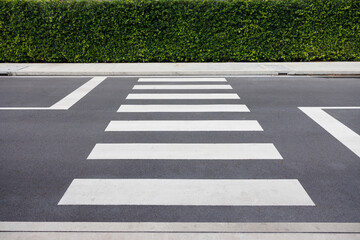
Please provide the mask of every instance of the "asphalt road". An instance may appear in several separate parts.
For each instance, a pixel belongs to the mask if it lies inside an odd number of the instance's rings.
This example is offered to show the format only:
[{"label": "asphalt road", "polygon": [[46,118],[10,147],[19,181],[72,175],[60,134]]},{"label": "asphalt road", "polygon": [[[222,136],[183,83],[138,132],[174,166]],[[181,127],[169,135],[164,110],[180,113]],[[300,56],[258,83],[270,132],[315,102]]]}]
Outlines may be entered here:
[{"label": "asphalt road", "polygon": [[[194,84],[199,85],[230,84],[233,89],[179,90],[133,90],[134,85],[139,85],[138,77],[108,77],[67,110],[25,110],[0,110],[0,221],[44,221],[169,222],[360,222],[360,157],[297,107],[360,107],[360,78],[284,77],[226,77],[227,82],[218,83],[170,82],[143,82],[142,85],[165,85]],[[59,204],[74,179],[129,179],[246,180],[297,179],[313,203],[306,205],[269,204],[225,205],[221,206],[197,205],[82,204]],[[109,159],[89,160],[88,157],[97,143],[224,143],[272,143],[283,159],[227,159],[223,160],[155,159]],[[49,107],[89,81],[92,77],[0,77],[0,107]],[[104,132],[109,123],[115,120],[257,120],[264,131],[138,131]],[[145,104],[245,104],[251,112],[148,112],[144,113],[116,112],[124,104],[140,105]],[[125,99],[131,93],[236,93],[241,99],[175,99]],[[360,136],[360,109],[326,109],[322,110]]]}]

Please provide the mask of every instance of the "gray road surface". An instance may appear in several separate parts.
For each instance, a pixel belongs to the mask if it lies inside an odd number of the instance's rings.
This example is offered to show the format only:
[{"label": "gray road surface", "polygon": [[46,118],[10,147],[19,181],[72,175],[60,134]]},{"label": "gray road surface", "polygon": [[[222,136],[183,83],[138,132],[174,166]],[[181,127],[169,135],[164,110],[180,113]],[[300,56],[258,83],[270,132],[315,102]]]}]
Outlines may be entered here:
[{"label": "gray road surface", "polygon": [[[139,83],[137,77],[108,77],[67,110],[0,110],[0,221],[27,221],[152,222],[360,222],[360,157],[297,107],[360,107],[360,78],[270,77],[226,77],[227,82],[186,82],[147,82]],[[194,180],[297,179],[314,205],[291,205],[263,204],[211,206],[207,205],[146,205],[128,204],[124,205],[74,204],[58,205],[74,179],[153,179]],[[284,159],[266,159],[246,160],[228,159],[224,160],[154,159],[109,159],[87,160],[90,153],[98,143],[265,143],[272,143]],[[93,77],[0,77],[0,107],[49,107],[89,81]],[[164,131],[104,132],[109,123],[115,120],[257,120],[264,131]],[[215,112],[171,113],[167,112],[141,113],[117,112],[118,108],[125,104],[141,105],[146,104],[245,104],[251,112]],[[125,99],[131,93],[236,93],[241,99],[169,100]],[[360,132],[360,108],[348,109],[326,109],[322,110],[359,136]],[[222,90],[132,90],[134,85],[192,85],[230,84],[233,89]]]}]

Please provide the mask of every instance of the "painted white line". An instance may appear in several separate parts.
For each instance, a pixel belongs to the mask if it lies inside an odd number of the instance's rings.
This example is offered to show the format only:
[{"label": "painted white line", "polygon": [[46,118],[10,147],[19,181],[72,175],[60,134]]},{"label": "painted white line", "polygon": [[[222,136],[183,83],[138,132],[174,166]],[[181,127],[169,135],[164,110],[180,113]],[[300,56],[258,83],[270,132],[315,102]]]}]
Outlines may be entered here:
[{"label": "painted white line", "polygon": [[65,97],[53,105],[49,107],[0,107],[0,110],[67,110],[86,95],[98,85],[107,78],[105,77],[95,77],[90,80]]},{"label": "painted white line", "polygon": [[355,110],[360,109],[360,107],[321,107],[321,109],[331,109],[344,110],[351,109]]},{"label": "painted white line", "polygon": [[[320,107],[299,107],[300,111],[301,110],[307,115],[338,140],[353,152],[360,158],[360,135],[355,132],[333,117],[327,113]],[[324,107],[324,109],[360,109],[360,107],[338,107],[334,108]]]},{"label": "painted white line", "polygon": [[313,206],[315,205],[301,185],[296,179],[270,179],[254,180],[220,179],[216,180],[192,179],[74,179],[58,204],[59,205],[154,205],[209,206]]},{"label": "painted white line", "polygon": [[183,240],[240,240],[295,240],[360,240],[360,234],[342,234],[334,233],[330,234],[326,233],[108,233],[102,233],[84,232],[80,233],[68,232],[47,232],[49,233],[41,232],[4,232],[0,234],[0,238],[3,240],[17,240],[21,239],[34,240],[47,240],[51,239],[64,240],[70,239],[83,240],[113,240],[117,239],[128,240]]},{"label": "painted white line", "polygon": [[231,89],[233,88],[229,85],[135,85],[133,88],[133,90],[151,90],[176,89]]},{"label": "painted white line", "polygon": [[68,95],[50,107],[50,109],[59,109],[66,110],[73,106],[76,103],[86,95],[97,86],[107,78],[105,77],[95,77],[90,80]]},{"label": "painted white line", "polygon": [[162,120],[157,120],[147,121],[139,120],[137,121],[131,120],[129,121],[111,121],[107,127],[105,131],[263,131],[263,130],[259,123],[255,120],[194,120],[177,121],[173,120],[168,121]]},{"label": "painted white line", "polygon": [[183,78],[177,77],[179,78],[139,78],[138,82],[226,82],[226,79],[224,78],[214,78],[210,77],[208,78],[204,77],[200,78]]},{"label": "painted white line", "polygon": [[0,107],[0,110],[52,110],[48,107]]},{"label": "painted white line", "polygon": [[240,104],[222,104],[224,105],[216,104],[211,105],[121,105],[117,112],[250,112],[246,105]]},{"label": "painted white line", "polygon": [[129,94],[126,99],[240,99],[240,98],[237,94],[229,93],[200,93],[192,93],[194,94],[187,93],[179,94],[181,93],[175,94],[166,94],[152,93],[154,94],[148,93],[150,94]]},{"label": "painted white line", "polygon": [[222,144],[218,143],[212,144],[200,144],[196,143],[192,144],[186,143],[187,144],[176,143],[172,144],[134,143],[97,143],[88,157],[88,159],[159,159],[163,159],[174,160],[178,159],[187,160],[243,160],[264,159],[279,160],[283,158],[272,143],[251,143],[229,144]]},{"label": "painted white line", "polygon": [[272,233],[276,232],[281,233],[354,233],[360,233],[360,223],[326,222],[245,222],[158,222],[33,222],[27,221],[25,222],[0,222],[0,231],[13,232],[19,231],[52,232],[180,232],[184,232],[223,233],[227,232],[236,233],[261,233],[263,232]]}]

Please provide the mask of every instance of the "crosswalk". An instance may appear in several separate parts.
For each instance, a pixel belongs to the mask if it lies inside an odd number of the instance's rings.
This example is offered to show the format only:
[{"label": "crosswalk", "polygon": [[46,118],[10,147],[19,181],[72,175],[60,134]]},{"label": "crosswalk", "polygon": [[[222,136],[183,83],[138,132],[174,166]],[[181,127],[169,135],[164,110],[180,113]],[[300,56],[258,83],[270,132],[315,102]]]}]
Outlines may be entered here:
[{"label": "crosswalk", "polygon": [[[311,206],[315,205],[301,184],[297,179],[125,179],[74,179],[61,199],[58,205],[158,205],[205,206]],[[180,113],[185,116],[190,114],[207,112],[218,114],[220,119],[223,113],[244,113],[251,112],[245,104],[235,103],[224,104],[224,101],[241,101],[237,93],[228,93],[234,89],[225,78],[139,78],[131,93],[126,97],[126,104],[122,104],[116,112],[120,113],[135,113],[144,120],[111,120],[104,131],[117,133],[126,132],[137,132],[152,133],[168,131],[173,133],[180,132],[208,132],[215,131],[240,133],[245,131],[258,132],[260,140],[263,129],[258,121],[253,119],[213,120],[214,119],[185,120],[181,119],[167,120],[146,119],[146,113],[165,113],[169,116],[173,113]],[[209,143],[197,142],[183,142],[179,143],[153,142],[97,143],[89,154],[87,160],[96,161],[116,160],[183,161],[203,161],[250,160],[255,164],[261,164],[258,160],[268,160],[285,161],[273,143],[254,142],[248,143],[231,142],[230,140]],[[152,100],[163,100],[164,104],[152,104]],[[128,104],[133,100],[141,100],[141,104]],[[178,90],[191,91],[186,93],[173,93]],[[212,104],[204,104],[204,100],[211,100]],[[183,104],[184,100],[190,100],[191,104]]]}]

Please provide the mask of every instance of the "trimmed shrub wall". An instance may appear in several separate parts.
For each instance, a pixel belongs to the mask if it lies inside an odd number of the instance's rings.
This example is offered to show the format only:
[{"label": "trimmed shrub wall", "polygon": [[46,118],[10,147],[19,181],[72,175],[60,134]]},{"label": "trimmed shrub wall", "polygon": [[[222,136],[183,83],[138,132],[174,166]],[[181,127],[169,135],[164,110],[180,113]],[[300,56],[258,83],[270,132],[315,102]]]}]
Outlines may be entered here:
[{"label": "trimmed shrub wall", "polygon": [[126,0],[104,1],[72,1],[0,0],[0,62],[217,62],[240,61],[322,61],[326,60],[347,61],[360,60],[360,0],[176,0]]}]

